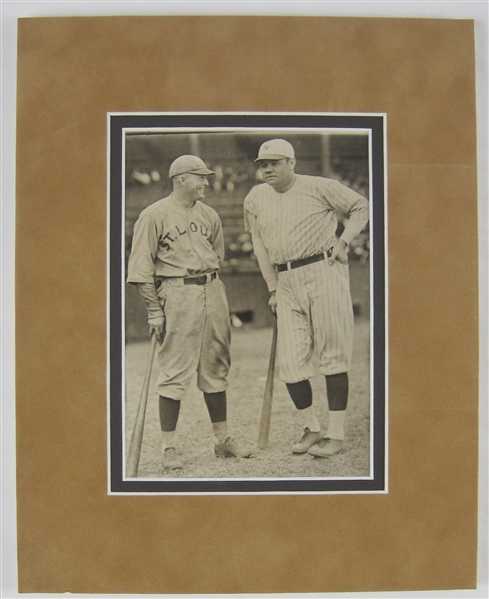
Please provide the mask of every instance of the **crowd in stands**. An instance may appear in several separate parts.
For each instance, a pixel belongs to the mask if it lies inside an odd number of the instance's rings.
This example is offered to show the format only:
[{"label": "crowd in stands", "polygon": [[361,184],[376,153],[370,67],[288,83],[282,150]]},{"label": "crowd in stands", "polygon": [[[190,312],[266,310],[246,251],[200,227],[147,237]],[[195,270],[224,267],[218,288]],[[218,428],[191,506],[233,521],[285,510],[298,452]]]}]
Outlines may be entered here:
[{"label": "crowd in stands", "polygon": [[[244,232],[242,212],[242,205],[244,198],[252,186],[262,181],[261,171],[249,160],[240,161],[235,159],[223,164],[213,164],[209,161],[208,165],[216,174],[209,178],[210,187],[207,192],[207,200],[219,213],[221,208],[225,205],[233,204],[237,209],[234,214],[226,219],[222,218],[225,232],[226,244],[226,263],[232,267],[238,267],[244,261],[256,262],[250,235]],[[334,170],[330,177],[334,178],[353,189],[368,199],[369,195],[369,188],[368,171],[363,173],[355,162],[336,159],[332,165]],[[145,169],[140,167],[134,167],[127,181],[129,187],[137,187],[158,186],[162,197],[171,191],[171,185],[166,176],[162,175],[156,168]],[[351,242],[349,252],[349,260],[361,263],[367,262],[369,258],[369,232],[367,224],[366,229]],[[344,215],[338,213],[338,236],[344,228]],[[226,224],[231,219],[240,220],[227,230]],[[240,232],[230,234],[231,230]]]}]

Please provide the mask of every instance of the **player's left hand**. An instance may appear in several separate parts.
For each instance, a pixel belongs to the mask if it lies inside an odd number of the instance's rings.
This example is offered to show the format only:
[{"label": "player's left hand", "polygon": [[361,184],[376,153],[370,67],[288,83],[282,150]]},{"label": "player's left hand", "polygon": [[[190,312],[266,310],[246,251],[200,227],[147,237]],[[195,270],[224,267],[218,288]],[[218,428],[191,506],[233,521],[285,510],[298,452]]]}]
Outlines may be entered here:
[{"label": "player's left hand", "polygon": [[338,261],[343,265],[347,265],[348,263],[347,245],[345,241],[341,239],[339,239],[332,249],[331,254],[328,260],[328,265],[333,265],[336,259]]}]

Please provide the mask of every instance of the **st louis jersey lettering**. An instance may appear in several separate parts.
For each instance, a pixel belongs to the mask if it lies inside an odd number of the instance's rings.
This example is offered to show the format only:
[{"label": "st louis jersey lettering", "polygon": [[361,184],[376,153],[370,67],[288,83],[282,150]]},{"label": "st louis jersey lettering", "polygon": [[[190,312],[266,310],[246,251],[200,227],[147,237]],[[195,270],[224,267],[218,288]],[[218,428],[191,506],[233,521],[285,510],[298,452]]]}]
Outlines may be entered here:
[{"label": "st louis jersey lettering", "polygon": [[185,208],[175,203],[171,195],[144,209],[135,225],[128,271],[128,282],[133,283],[152,282],[155,277],[181,277],[217,271],[221,265],[224,257],[224,242],[221,223],[217,213],[210,207],[198,201],[190,208]]}]

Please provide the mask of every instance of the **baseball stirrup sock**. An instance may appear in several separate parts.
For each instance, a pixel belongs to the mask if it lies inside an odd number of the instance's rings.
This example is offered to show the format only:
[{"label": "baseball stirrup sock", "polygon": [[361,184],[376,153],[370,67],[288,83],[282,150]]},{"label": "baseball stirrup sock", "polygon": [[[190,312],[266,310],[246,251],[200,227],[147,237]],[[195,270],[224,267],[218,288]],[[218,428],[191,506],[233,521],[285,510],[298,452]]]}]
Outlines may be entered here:
[{"label": "baseball stirrup sock", "polygon": [[309,380],[306,380],[295,383],[285,383],[290,396],[297,409],[302,410],[311,406],[312,406],[312,389]]},{"label": "baseball stirrup sock", "polygon": [[347,406],[348,398],[349,381],[347,373],[339,373],[341,374],[325,375],[328,400],[328,406],[330,411],[341,411],[346,410]]},{"label": "baseball stirrup sock", "polygon": [[161,430],[167,432],[175,431],[177,425],[181,403],[179,400],[175,400],[161,396],[159,398],[159,413]]},{"label": "baseball stirrup sock", "polygon": [[226,391],[221,392],[211,393],[204,393],[204,397],[211,420],[212,423],[219,423],[227,420],[227,406]]}]

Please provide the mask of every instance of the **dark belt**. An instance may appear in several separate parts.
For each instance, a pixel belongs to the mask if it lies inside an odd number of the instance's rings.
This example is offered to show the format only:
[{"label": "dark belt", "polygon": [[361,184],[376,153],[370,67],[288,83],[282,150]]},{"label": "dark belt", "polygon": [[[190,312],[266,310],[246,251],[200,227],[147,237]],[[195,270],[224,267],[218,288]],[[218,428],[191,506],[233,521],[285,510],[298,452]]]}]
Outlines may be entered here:
[{"label": "dark belt", "polygon": [[303,266],[320,261],[325,259],[325,253],[321,253],[306,258],[289,262],[284,264],[280,264],[276,265],[277,271],[282,272],[290,269],[294,269]]},{"label": "dark belt", "polygon": [[209,273],[205,274],[195,277],[187,277],[183,279],[185,285],[204,285],[207,283],[209,283],[215,279],[217,275],[216,272],[214,272],[209,274]]}]

